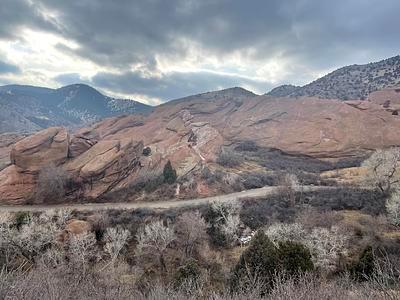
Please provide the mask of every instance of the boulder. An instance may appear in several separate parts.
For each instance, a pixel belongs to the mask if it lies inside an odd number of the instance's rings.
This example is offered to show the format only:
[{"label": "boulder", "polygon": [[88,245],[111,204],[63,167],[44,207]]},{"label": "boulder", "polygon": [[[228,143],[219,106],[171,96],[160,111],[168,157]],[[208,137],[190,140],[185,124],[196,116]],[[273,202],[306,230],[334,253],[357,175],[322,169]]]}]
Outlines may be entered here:
[{"label": "boulder", "polygon": [[64,229],[60,234],[58,238],[59,242],[64,242],[68,241],[69,238],[74,235],[84,234],[91,231],[92,230],[92,226],[89,222],[81,220],[73,219],[72,219],[68,221]]},{"label": "boulder", "polygon": [[0,204],[24,204],[32,195],[34,190],[35,184],[35,176],[32,174],[24,172],[22,169],[14,165],[11,165],[0,172]]},{"label": "boulder", "polygon": [[86,184],[85,195],[91,197],[96,197],[110,190],[137,170],[140,165],[139,161],[143,150],[143,143],[135,141],[131,139],[124,139],[120,140],[103,140],[97,143],[88,150],[74,159],[65,164],[64,168],[69,172]]},{"label": "boulder", "polygon": [[10,152],[13,145],[14,144],[18,141],[24,138],[24,134],[10,133],[3,133],[5,134],[0,134],[0,171],[2,170],[11,164],[10,156]]},{"label": "boulder", "polygon": [[67,131],[65,128],[57,127],[53,127],[41,131],[35,134],[18,141],[12,148],[10,156],[12,164],[13,164],[26,171],[37,172],[42,168],[50,164],[59,165],[66,161],[68,154],[69,136]]},{"label": "boulder", "polygon": [[92,131],[90,129],[88,130],[81,130],[76,133],[71,137],[69,145],[69,158],[75,158],[87,151],[89,149],[97,143],[100,139],[100,138],[97,133]]}]

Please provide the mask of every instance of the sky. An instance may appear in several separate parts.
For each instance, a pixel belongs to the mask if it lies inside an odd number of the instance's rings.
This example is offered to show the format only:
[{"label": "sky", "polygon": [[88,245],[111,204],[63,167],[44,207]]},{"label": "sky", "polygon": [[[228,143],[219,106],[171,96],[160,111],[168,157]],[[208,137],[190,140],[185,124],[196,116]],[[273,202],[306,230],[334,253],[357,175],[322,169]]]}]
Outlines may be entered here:
[{"label": "sky", "polygon": [[84,83],[89,84],[110,96],[133,99],[154,105],[173,99],[203,92],[239,86],[260,94],[282,84],[303,85],[340,67],[351,64],[364,64],[400,54],[399,16],[400,0],[231,0],[36,0],[0,0],[0,84],[27,84],[55,88],[74,83]]}]

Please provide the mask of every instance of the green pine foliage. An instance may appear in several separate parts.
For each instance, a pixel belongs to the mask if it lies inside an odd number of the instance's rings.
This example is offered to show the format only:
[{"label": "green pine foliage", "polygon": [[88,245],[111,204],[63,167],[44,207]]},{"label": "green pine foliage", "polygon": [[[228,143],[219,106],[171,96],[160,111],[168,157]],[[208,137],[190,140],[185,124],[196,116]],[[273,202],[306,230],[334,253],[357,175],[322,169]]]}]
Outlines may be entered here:
[{"label": "green pine foliage", "polygon": [[307,272],[314,270],[314,266],[311,258],[311,254],[309,249],[303,245],[299,243],[291,241],[285,241],[279,243],[278,254],[279,252],[279,258],[282,270],[289,276],[293,277],[301,274]]},{"label": "green pine foliage", "polygon": [[171,163],[168,159],[168,161],[164,167],[163,172],[164,182],[168,184],[172,184],[176,182],[177,176],[176,170],[173,168]]},{"label": "green pine foliage", "polygon": [[178,288],[188,282],[192,283],[192,284],[197,282],[201,275],[201,271],[197,261],[192,259],[188,261],[185,265],[178,268],[175,274],[174,283],[174,287]]},{"label": "green pine foliage", "polygon": [[371,246],[369,246],[364,249],[359,258],[357,262],[353,264],[350,268],[350,272],[353,278],[354,279],[358,281],[364,281],[371,277],[374,271],[374,267],[375,263],[374,257],[373,250]]},{"label": "green pine foliage", "polygon": [[242,254],[238,263],[234,269],[231,283],[233,289],[243,287],[256,279],[261,281],[267,290],[272,287],[274,276],[279,266],[279,257],[278,250],[271,240],[266,236],[264,232],[258,231],[254,237],[249,247]]}]

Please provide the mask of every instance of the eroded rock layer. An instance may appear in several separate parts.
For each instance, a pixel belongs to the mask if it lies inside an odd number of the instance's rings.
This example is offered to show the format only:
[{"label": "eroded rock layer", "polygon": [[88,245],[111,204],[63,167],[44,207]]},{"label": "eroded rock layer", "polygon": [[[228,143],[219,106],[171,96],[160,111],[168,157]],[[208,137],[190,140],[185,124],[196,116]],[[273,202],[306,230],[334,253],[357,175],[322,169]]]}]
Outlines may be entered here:
[{"label": "eroded rock layer", "polygon": [[[70,134],[63,128],[50,128],[17,142],[11,150],[11,159],[12,165],[0,172],[0,198],[2,203],[22,203],[27,195],[31,194],[40,169],[50,164],[63,168],[81,188],[82,196],[94,197],[129,186],[140,177],[160,173],[166,161],[171,161],[179,176],[187,175],[205,165],[215,161],[223,146],[230,146],[245,141],[254,141],[259,147],[276,148],[292,154],[302,154],[321,159],[333,159],[360,155],[374,149],[400,145],[400,119],[392,106],[400,102],[400,98],[396,98],[400,93],[395,90],[372,93],[368,101],[344,101],[313,98],[280,98],[269,96],[257,96],[235,89],[228,92],[209,93],[167,103],[158,107],[148,117],[131,115],[106,119],[90,127],[81,129]],[[143,147],[150,147],[152,153],[143,155]],[[389,108],[386,100],[390,100]]]}]

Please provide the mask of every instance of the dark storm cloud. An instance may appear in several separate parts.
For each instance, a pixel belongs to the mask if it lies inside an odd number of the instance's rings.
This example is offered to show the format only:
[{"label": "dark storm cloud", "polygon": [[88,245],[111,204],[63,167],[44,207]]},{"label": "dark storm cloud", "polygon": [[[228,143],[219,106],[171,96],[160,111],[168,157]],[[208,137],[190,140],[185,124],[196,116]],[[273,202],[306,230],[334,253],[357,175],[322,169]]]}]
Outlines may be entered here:
[{"label": "dark storm cloud", "polygon": [[41,6],[34,1],[22,0],[1,0],[0,9],[0,39],[11,39],[22,38],[19,35],[19,31],[22,27],[33,29],[56,31],[57,26],[55,25],[55,21],[48,17],[47,19],[42,13]]},{"label": "dark storm cloud", "polygon": [[[290,80],[294,83],[303,82],[302,75],[308,80],[311,74],[303,74],[304,70],[315,73],[353,63],[364,63],[399,54],[400,41],[398,37],[400,0],[340,0],[332,1],[310,0],[256,0],[252,1],[232,0],[156,0],[140,1],[122,0],[116,1],[82,0],[70,1],[58,0],[36,0],[34,5],[22,0],[1,0],[7,4],[0,7],[0,36],[14,36],[16,28],[23,26],[56,32],[65,38],[76,42],[80,46],[73,50],[62,44],[64,53],[73,53],[105,67],[112,67],[125,75],[99,74],[93,79],[94,83],[128,93],[138,91],[165,99],[184,93],[188,94],[209,89],[215,86],[254,84],[258,87],[260,82],[250,82],[244,77],[226,76],[203,72],[182,74],[178,73],[167,73],[164,77],[147,79],[131,71],[131,66],[140,64],[142,68],[150,72],[157,70],[157,57],[168,57],[172,62],[190,56],[190,47],[196,47],[205,56],[215,56],[221,60],[232,53],[241,53],[245,62],[255,69],[267,59],[279,58],[290,62],[291,69],[285,81]],[[46,11],[56,12],[54,19],[46,17]]]},{"label": "dark storm cloud", "polygon": [[92,78],[94,86],[122,93],[141,94],[165,100],[169,100],[183,97],[192,94],[196,94],[208,91],[238,86],[247,86],[256,87],[262,90],[264,88],[269,88],[272,86],[267,82],[261,82],[238,76],[220,74],[205,72],[174,72],[166,74],[160,77],[143,77],[139,72],[128,72],[120,75],[116,75],[108,73],[100,73]]},{"label": "dark storm cloud", "polygon": [[2,61],[0,59],[0,74],[15,73],[19,73],[20,71],[19,67]]}]

